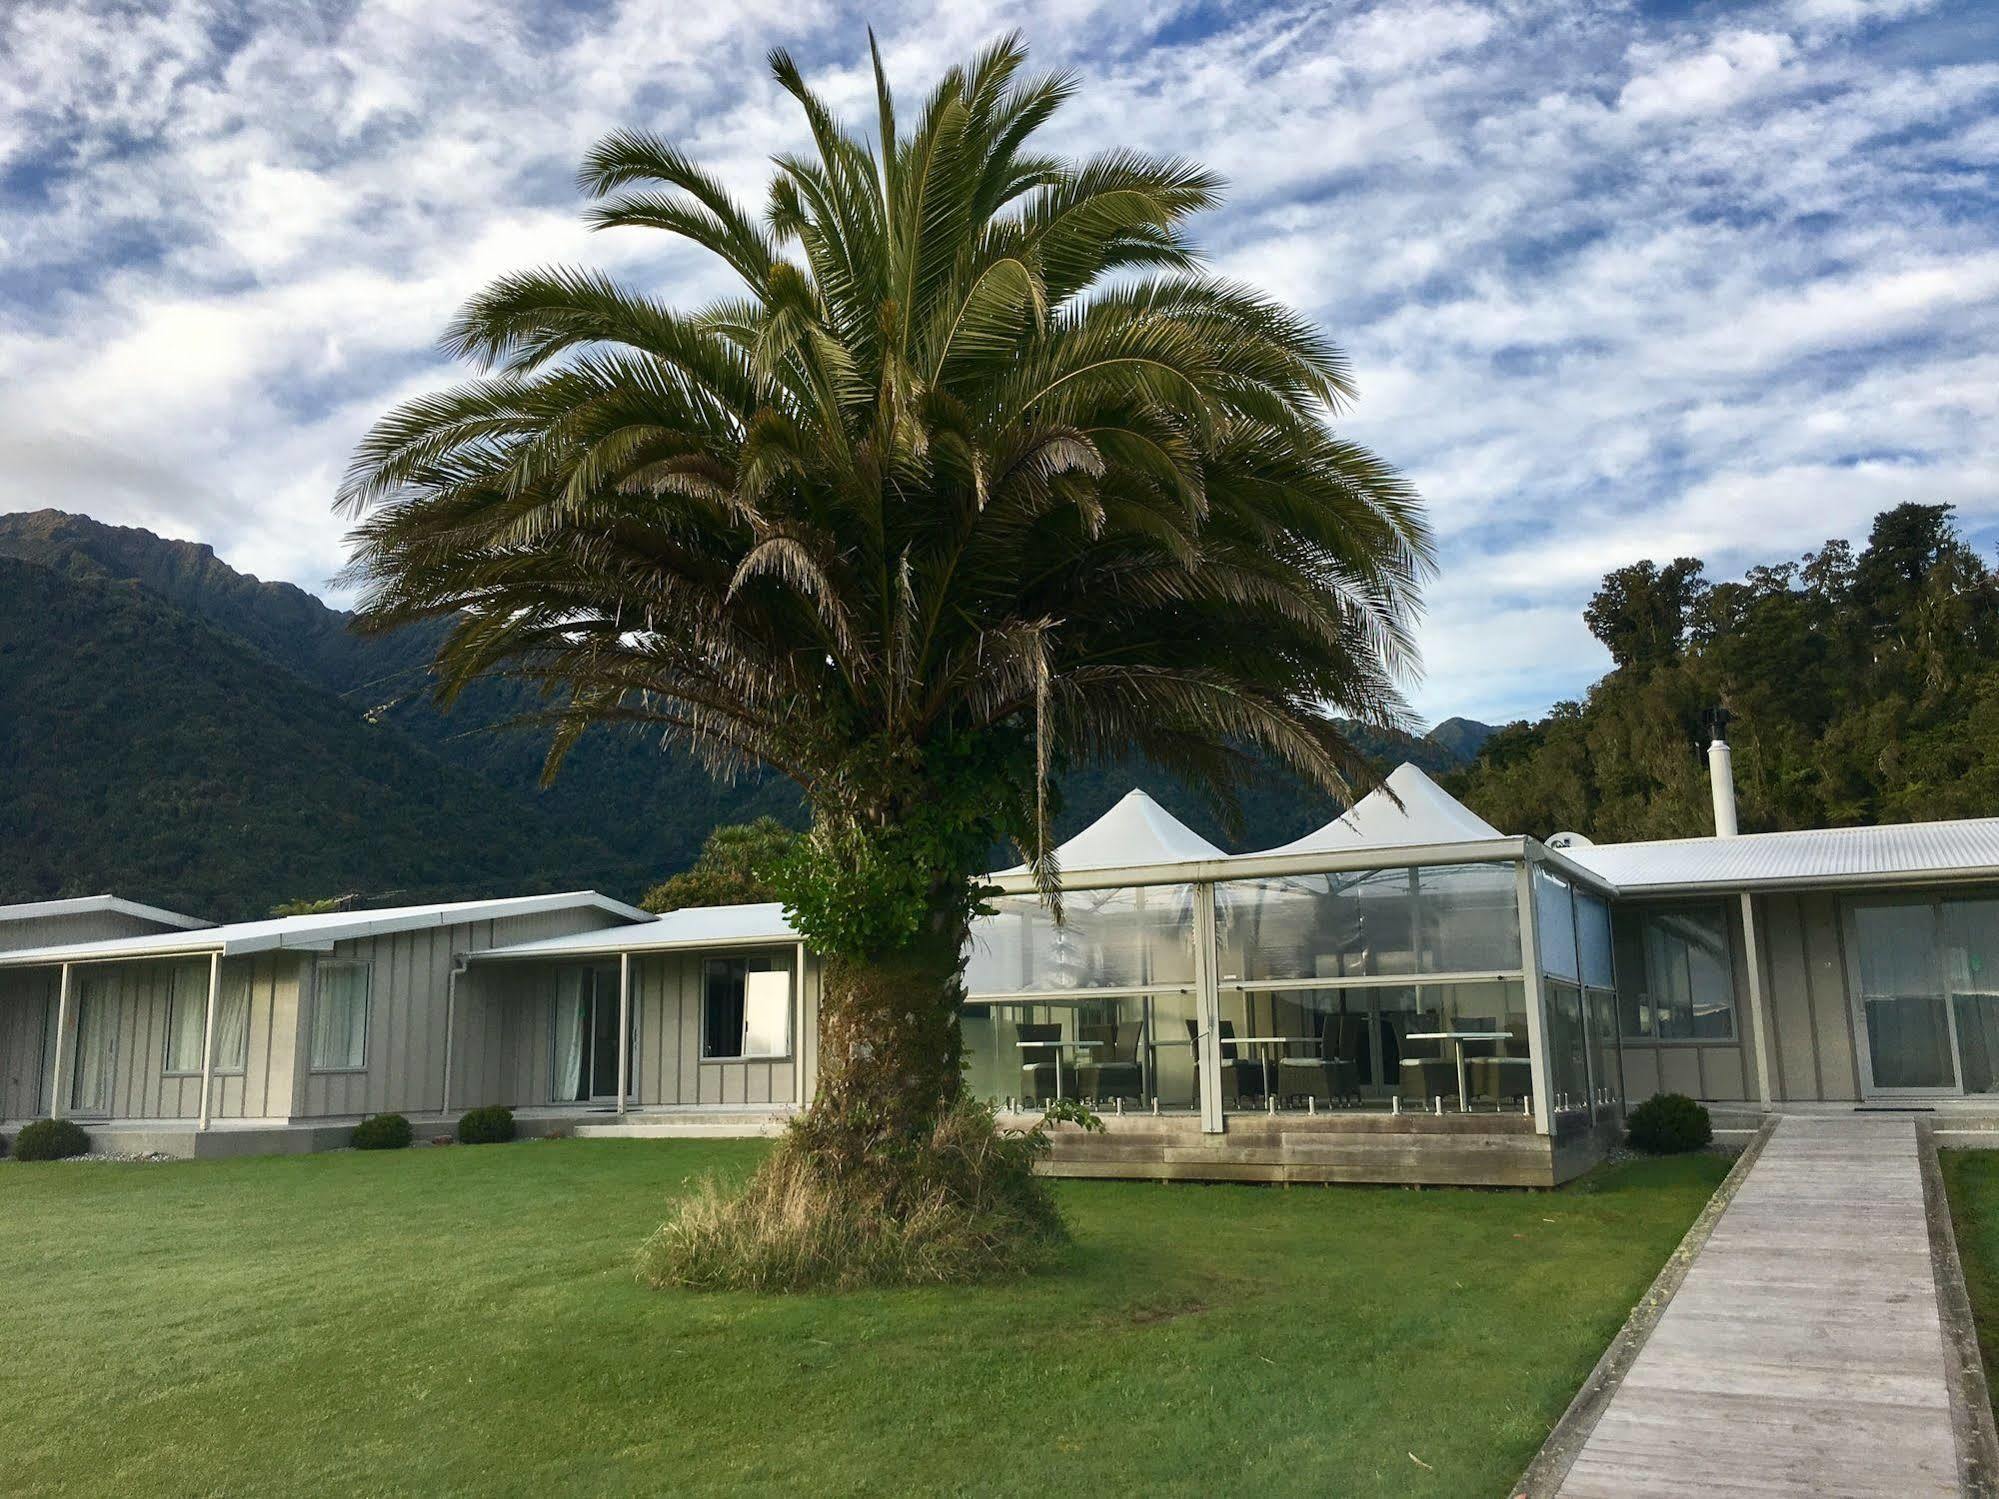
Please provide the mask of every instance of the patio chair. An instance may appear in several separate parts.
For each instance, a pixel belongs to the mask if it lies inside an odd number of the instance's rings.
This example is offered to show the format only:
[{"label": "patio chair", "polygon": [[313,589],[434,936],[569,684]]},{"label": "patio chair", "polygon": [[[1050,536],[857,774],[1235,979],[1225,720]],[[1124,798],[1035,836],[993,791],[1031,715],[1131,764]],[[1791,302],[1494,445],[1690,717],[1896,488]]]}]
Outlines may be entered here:
[{"label": "patio chair", "polygon": [[1531,1062],[1525,1020],[1515,1020],[1507,1023],[1508,1040],[1498,1044],[1494,1052],[1468,1063],[1468,1086],[1476,1099],[1499,1106],[1516,1103],[1532,1094]]},{"label": "patio chair", "polygon": [[1339,1054],[1341,1016],[1329,1015],[1323,1021],[1319,1055],[1285,1056],[1277,1060],[1275,1089],[1279,1098],[1288,1101],[1301,1098],[1313,1099],[1331,1105],[1336,1102],[1360,1101],[1359,1072],[1353,1061]]},{"label": "patio chair", "polygon": [[1404,1102],[1425,1107],[1437,1097],[1457,1099],[1458,1087],[1455,1060],[1445,1054],[1448,1043],[1437,1041],[1413,1041],[1408,1035],[1442,1030],[1441,1014],[1434,1011],[1419,1011],[1412,1014],[1400,1037],[1400,1092]]},{"label": "patio chair", "polygon": [[[1261,1097],[1264,1087],[1261,1064],[1238,1057],[1236,1048],[1232,1043],[1234,1030],[1232,1022],[1225,1020],[1220,1023],[1221,1051],[1222,1061],[1220,1075],[1221,1094],[1224,1107],[1236,1105],[1246,1098]],[[1201,1095],[1198,1022],[1189,1018],[1185,1023],[1195,1051],[1194,1083],[1196,1099]]]},{"label": "patio chair", "polygon": [[1138,1020],[1119,1023],[1081,1027],[1081,1040],[1099,1042],[1096,1047],[1085,1052],[1077,1067],[1083,1095],[1096,1100],[1121,1099],[1141,1101],[1143,1097],[1143,1071],[1139,1056],[1144,1024]]},{"label": "patio chair", "polygon": [[[1078,1096],[1076,1072],[1060,1044],[1052,1044],[1045,1047],[1028,1046],[1021,1049],[1022,1099],[1032,1103],[1046,1102],[1058,1096],[1073,1098]],[[1023,1023],[1017,1027],[1017,1039],[1024,1043],[1038,1042],[1061,1043],[1063,1030],[1059,1023]]]}]

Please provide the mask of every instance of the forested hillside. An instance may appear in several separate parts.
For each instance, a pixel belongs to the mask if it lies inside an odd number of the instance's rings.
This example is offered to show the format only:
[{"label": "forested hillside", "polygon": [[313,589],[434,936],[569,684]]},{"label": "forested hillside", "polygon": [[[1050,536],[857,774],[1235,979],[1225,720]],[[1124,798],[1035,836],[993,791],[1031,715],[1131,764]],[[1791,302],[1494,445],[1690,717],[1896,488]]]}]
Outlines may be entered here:
[{"label": "forested hillside", "polygon": [[1863,549],[1835,540],[1802,559],[1754,567],[1740,580],[1711,582],[1698,558],[1637,562],[1607,575],[1585,615],[1616,664],[1580,702],[1558,704],[1545,719],[1496,732],[1452,788],[1496,826],[1540,836],[1570,828],[1602,841],[1704,835],[1712,831],[1700,714],[1712,704],[1728,709],[1742,827],[1749,831],[1999,814],[1999,575],[1960,537],[1948,505],[1906,504],[1878,515]]},{"label": "forested hillside", "polygon": [[630,885],[636,873],[623,859],[463,770],[416,750],[402,734],[348,712],[341,700],[141,587],[72,576],[0,556],[0,903],[111,890],[202,914],[257,917],[285,898],[365,891],[378,900],[450,898],[520,890]]},{"label": "forested hillside", "polygon": [[[548,790],[538,786],[546,735],[500,726],[535,705],[508,684],[483,684],[445,714],[426,695],[434,628],[374,639],[353,633],[349,617],[301,589],[236,573],[207,547],[52,511],[0,515],[0,562],[11,557],[0,607],[0,771],[0,902],[110,890],[220,916],[261,915],[276,900],[354,895],[367,902],[588,885],[627,897],[691,862],[711,828],[770,813],[795,824],[802,818],[796,789],[776,778],[719,784],[684,753],[606,731],[586,737]],[[1064,777],[1058,832],[1066,837],[1139,783],[1209,836],[1234,847],[1264,847],[1296,836],[1332,816],[1332,803],[1276,772],[1244,794],[1240,825],[1229,831],[1179,783],[1140,764],[1079,769]],[[1352,731],[1382,770],[1409,758],[1438,774],[1463,763],[1489,727],[1451,719],[1434,739]]]}]

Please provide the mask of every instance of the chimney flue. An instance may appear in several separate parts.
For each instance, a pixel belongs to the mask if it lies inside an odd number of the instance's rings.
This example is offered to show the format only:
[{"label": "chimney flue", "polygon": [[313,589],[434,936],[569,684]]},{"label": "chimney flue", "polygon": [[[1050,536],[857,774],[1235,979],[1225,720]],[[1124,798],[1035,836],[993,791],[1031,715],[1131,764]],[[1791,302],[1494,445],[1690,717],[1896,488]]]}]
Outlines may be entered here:
[{"label": "chimney flue", "polygon": [[1724,708],[1717,706],[1704,711],[1703,718],[1711,736],[1707,750],[1716,837],[1735,837],[1738,832],[1735,795],[1732,770],[1732,753],[1725,736],[1726,727],[1732,715]]}]

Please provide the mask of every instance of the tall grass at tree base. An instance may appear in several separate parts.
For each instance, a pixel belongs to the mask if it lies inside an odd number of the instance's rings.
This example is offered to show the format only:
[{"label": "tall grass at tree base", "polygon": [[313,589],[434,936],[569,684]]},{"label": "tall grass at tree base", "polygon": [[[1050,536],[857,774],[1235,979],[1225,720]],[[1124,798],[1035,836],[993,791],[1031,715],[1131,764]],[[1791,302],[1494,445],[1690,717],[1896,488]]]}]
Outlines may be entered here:
[{"label": "tall grass at tree base", "polygon": [[1070,1239],[1047,1182],[1032,1170],[1048,1146],[1043,1130],[1002,1130],[989,1107],[964,1101],[942,1115],[926,1147],[903,1158],[835,1172],[810,1142],[810,1122],[794,1125],[739,1192],[708,1178],[680,1203],[637,1253],[637,1277],[648,1287],[775,1293],[968,1283],[1022,1275],[1044,1264]]}]

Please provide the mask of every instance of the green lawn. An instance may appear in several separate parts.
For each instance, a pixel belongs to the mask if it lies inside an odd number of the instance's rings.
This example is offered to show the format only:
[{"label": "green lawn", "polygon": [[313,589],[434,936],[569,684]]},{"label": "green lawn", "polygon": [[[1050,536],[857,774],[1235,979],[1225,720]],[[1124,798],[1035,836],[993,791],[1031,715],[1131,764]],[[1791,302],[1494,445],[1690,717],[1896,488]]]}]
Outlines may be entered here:
[{"label": "green lawn", "polygon": [[1990,1387],[1999,1392],[1999,1331],[1999,1151],[1946,1149],[1938,1153],[1951,1210],[1952,1224]]},{"label": "green lawn", "polygon": [[1059,1184],[1079,1241],[1055,1272],[993,1289],[770,1299],[645,1292],[631,1281],[627,1258],[690,1175],[748,1170],[761,1148],[751,1143],[543,1142],[491,1147],[156,1165],[1,1163],[0,1492],[11,1494],[1020,1494],[1494,1495],[1516,1475],[1726,1168],[1712,1156],[1622,1165],[1555,1194],[1087,1183]]}]

